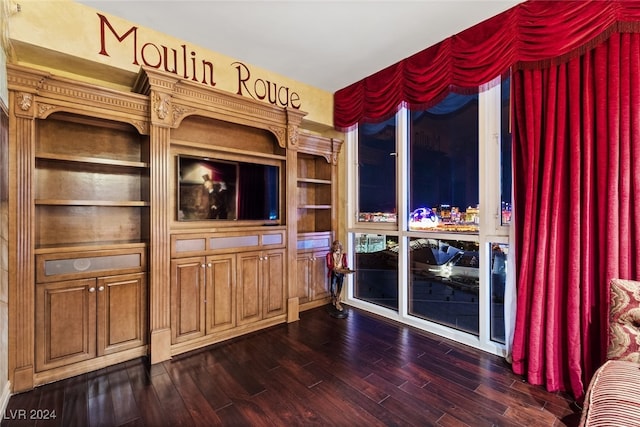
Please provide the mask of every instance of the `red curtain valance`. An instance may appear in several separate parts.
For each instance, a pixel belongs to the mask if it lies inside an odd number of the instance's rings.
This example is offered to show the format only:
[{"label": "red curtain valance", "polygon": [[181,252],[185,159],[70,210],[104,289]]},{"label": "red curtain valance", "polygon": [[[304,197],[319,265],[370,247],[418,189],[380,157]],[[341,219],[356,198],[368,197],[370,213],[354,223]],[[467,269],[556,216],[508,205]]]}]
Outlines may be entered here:
[{"label": "red curtain valance", "polygon": [[412,108],[425,108],[435,105],[451,91],[462,93],[478,93],[487,83],[512,68],[537,68],[560,63],[582,53],[603,41],[613,32],[640,32],[640,1],[609,0],[601,1],[530,1],[515,6],[504,12],[336,92],[334,96],[334,125],[337,130],[346,131],[359,123],[384,121],[394,115],[402,104]]}]

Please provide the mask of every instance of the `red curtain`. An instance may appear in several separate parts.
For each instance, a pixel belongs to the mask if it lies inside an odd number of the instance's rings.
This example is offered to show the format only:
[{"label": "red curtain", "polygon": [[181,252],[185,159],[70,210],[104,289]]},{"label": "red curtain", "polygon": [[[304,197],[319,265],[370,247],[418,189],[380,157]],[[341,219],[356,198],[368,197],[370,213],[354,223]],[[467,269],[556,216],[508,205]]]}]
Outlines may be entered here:
[{"label": "red curtain", "polygon": [[544,385],[549,391],[568,390],[577,398],[583,397],[586,382],[606,357],[608,284],[611,277],[639,278],[637,258],[640,244],[640,102],[640,34],[614,34],[605,42],[591,51],[566,63],[541,70],[520,70],[513,75],[514,125],[514,192],[516,245],[518,249],[517,268],[518,309],[513,344],[513,369],[533,384]]},{"label": "red curtain", "polygon": [[334,96],[334,125],[338,130],[347,131],[358,123],[383,121],[393,116],[402,105],[421,109],[435,105],[451,91],[462,93],[477,93],[485,84],[513,67],[524,68],[546,66],[563,62],[569,57],[579,55],[605,39],[613,32],[640,31],[640,1],[604,0],[600,1],[527,1],[403,60],[381,71],[336,92]]}]

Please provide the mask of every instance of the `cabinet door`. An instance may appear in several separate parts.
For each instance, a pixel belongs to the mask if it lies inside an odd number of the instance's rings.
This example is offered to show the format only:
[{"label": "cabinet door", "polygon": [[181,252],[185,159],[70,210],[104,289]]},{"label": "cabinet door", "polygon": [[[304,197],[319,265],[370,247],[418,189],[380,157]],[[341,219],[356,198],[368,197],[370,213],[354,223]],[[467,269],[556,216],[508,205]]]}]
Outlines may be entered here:
[{"label": "cabinet door", "polygon": [[206,265],[203,257],[177,259],[171,262],[171,311],[170,316],[171,322],[172,340],[173,344],[186,341],[204,335],[205,331],[204,325],[205,321],[204,299]]},{"label": "cabinet door", "polygon": [[146,277],[145,273],[131,274],[98,278],[97,285],[97,350],[99,356],[142,346],[146,343]]},{"label": "cabinet door", "polygon": [[265,253],[262,259],[263,289],[263,317],[267,318],[279,315],[285,313],[286,304],[285,281],[285,254],[284,250],[273,250]]},{"label": "cabinet door", "polygon": [[248,252],[237,255],[238,268],[237,297],[237,319],[238,325],[249,323],[262,319],[262,261],[263,257],[261,252]]},{"label": "cabinet door", "polygon": [[297,275],[297,288],[296,295],[299,299],[299,304],[303,304],[310,301],[311,261],[311,254],[307,252],[303,253],[299,253],[296,261]]},{"label": "cabinet door", "polygon": [[206,320],[206,334],[226,330],[232,328],[236,325],[236,301],[235,297],[236,287],[236,258],[234,254],[226,254],[228,255],[212,256],[207,257],[206,294],[205,306]]},{"label": "cabinet door", "polygon": [[310,285],[311,289],[311,298],[315,300],[328,297],[330,296],[329,282],[328,275],[328,270],[326,264],[326,251],[322,252],[314,252],[311,258],[311,281]]},{"label": "cabinet door", "polygon": [[96,279],[84,279],[36,285],[36,371],[41,371],[90,359],[96,357]]}]

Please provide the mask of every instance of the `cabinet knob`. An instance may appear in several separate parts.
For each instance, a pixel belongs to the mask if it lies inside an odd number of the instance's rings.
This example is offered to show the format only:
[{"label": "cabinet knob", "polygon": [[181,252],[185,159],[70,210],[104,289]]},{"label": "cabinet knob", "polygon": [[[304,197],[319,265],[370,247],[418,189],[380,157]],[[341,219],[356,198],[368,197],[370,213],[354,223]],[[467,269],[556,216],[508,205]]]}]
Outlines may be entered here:
[{"label": "cabinet knob", "polygon": [[91,287],[87,290],[91,293],[92,293],[96,291],[96,288],[95,287]]},{"label": "cabinet knob", "polygon": [[202,265],[201,263],[201,267],[204,268],[207,266],[203,263]]},{"label": "cabinet knob", "polygon": [[100,286],[98,289],[98,291],[102,292],[102,290],[103,292],[105,288],[104,286]]},{"label": "cabinet knob", "polygon": [[208,263],[207,265],[210,269],[212,267],[212,263]]},{"label": "cabinet knob", "polygon": [[266,256],[262,259],[266,260],[269,258]]}]

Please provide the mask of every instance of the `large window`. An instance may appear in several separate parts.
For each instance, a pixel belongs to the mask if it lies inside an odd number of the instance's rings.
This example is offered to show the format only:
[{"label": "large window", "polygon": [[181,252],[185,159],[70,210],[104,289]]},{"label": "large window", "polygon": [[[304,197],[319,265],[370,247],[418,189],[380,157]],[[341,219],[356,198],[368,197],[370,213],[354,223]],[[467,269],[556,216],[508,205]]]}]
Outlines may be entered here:
[{"label": "large window", "polygon": [[479,335],[479,279],[480,257],[477,243],[452,240],[444,240],[418,237],[410,239],[409,263],[410,271],[409,314],[476,335]]},{"label": "large window", "polygon": [[409,230],[427,231],[477,232],[479,223],[479,188],[478,181],[479,171],[478,144],[478,95],[470,96],[451,94],[432,109],[410,112],[409,153],[409,165],[410,207]]},{"label": "large window", "polygon": [[347,303],[387,316],[498,354],[505,349],[505,293],[511,205],[511,140],[509,116],[509,80],[497,78],[487,91],[474,95],[450,94],[434,107],[422,110],[401,108],[395,117],[383,123],[361,125],[348,136],[349,218],[349,240],[356,273],[349,278]]},{"label": "large window", "polygon": [[377,234],[355,233],[355,278],[354,297],[397,311],[398,307],[398,237]]},{"label": "large window", "polygon": [[358,205],[359,209],[358,216],[358,221],[365,222],[396,222],[397,211],[396,206],[396,122],[394,117],[385,122],[378,124],[362,124],[359,129],[358,150],[358,175],[359,188]]},{"label": "large window", "polygon": [[500,151],[500,185],[501,207],[501,221],[502,225],[509,225],[511,222],[512,206],[512,169],[511,165],[512,155],[511,113],[510,92],[510,78],[508,77],[502,81],[501,90],[501,128]]},{"label": "large window", "polygon": [[504,311],[504,305],[505,289],[507,270],[507,256],[509,252],[509,247],[507,244],[491,243],[490,290],[491,303],[490,307],[491,313],[491,340],[505,344]]}]

